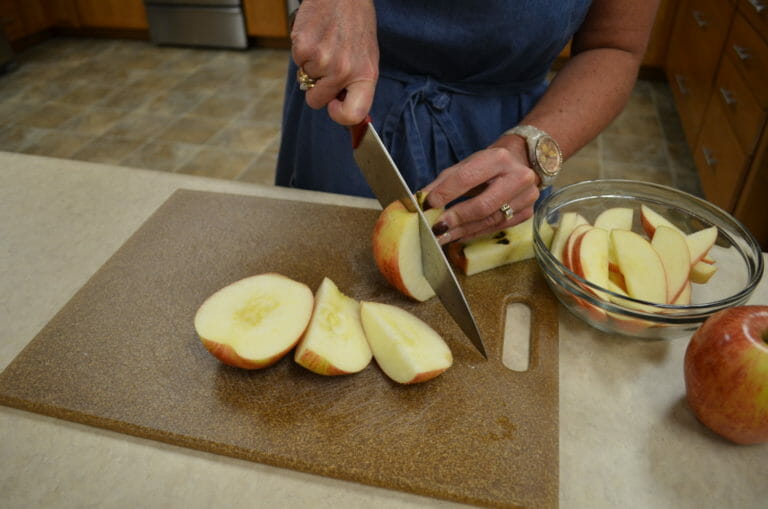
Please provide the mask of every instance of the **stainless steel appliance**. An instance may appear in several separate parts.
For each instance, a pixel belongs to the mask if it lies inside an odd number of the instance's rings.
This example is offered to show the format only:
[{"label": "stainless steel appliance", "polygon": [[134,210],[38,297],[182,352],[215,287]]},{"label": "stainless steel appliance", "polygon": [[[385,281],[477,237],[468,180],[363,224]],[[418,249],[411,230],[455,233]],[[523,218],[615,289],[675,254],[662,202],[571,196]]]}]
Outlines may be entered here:
[{"label": "stainless steel appliance", "polygon": [[248,45],[242,4],[240,0],[144,0],[152,41],[157,44],[204,46],[235,48],[244,48]]}]

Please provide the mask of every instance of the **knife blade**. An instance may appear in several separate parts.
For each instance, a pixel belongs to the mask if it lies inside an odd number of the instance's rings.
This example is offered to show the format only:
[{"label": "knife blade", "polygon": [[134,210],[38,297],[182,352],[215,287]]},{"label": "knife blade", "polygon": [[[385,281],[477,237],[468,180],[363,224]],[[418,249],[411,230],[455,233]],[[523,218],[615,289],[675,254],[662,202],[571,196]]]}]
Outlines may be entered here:
[{"label": "knife blade", "polygon": [[422,270],[425,277],[446,309],[457,324],[483,356],[487,359],[487,355],[479,329],[462,290],[451,267],[426,218],[374,127],[369,116],[363,122],[350,128],[352,139],[354,158],[377,199],[384,208],[396,200],[400,201],[406,209],[417,214],[418,219],[422,259]]}]

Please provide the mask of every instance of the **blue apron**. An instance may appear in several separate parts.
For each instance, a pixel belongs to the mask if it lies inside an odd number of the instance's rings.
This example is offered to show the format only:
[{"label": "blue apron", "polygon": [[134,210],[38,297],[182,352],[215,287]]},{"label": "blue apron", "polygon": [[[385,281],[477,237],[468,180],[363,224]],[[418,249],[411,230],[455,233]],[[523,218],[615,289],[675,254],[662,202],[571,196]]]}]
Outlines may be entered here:
[{"label": "blue apron", "polygon": [[[530,0],[516,1],[488,0],[478,3],[459,0],[376,0],[376,6],[380,55],[380,74],[370,115],[385,144],[413,192],[434,180],[439,172],[491,144],[506,130],[516,125],[547,89],[546,77],[552,63],[586,16],[591,0]],[[371,193],[352,156],[350,136],[347,130],[330,119],[325,109],[315,110],[308,107],[296,81],[296,65],[291,61],[287,77],[281,142],[276,175],[276,185],[371,197]]]}]

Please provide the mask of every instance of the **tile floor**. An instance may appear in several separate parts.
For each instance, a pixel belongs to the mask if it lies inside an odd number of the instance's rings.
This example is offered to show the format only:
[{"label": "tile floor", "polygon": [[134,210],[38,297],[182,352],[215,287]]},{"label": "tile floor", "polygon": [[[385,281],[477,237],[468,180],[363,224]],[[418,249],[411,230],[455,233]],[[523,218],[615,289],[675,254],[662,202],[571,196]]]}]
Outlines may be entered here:
[{"label": "tile floor", "polygon": [[[288,54],[287,50],[253,49],[244,52],[185,48],[157,47],[145,41],[67,38],[53,38],[18,55],[19,69],[0,77],[0,150],[19,152],[268,184],[272,184],[279,140],[283,83]],[[626,109],[604,133],[567,162],[559,185],[590,178],[622,177],[659,182],[701,195],[700,186],[667,85],[661,82],[639,81]]]}]

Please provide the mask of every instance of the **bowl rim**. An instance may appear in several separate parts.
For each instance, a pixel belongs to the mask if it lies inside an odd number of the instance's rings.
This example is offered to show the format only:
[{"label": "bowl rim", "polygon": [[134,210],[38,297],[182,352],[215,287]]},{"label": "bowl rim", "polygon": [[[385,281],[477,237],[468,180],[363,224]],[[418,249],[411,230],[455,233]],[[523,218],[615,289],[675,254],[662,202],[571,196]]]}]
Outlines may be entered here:
[{"label": "bowl rim", "polygon": [[[763,276],[764,266],[762,251],[756,239],[737,218],[716,205],[690,193],[657,183],[625,179],[595,179],[582,181],[564,186],[550,193],[537,204],[534,211],[533,234],[534,250],[542,270],[551,278],[546,265],[550,265],[555,271],[565,275],[570,284],[568,290],[574,292],[591,303],[611,312],[618,312],[634,318],[670,321],[683,321],[687,323],[694,319],[701,319],[720,309],[740,304],[750,296]],[[650,190],[657,189],[686,197],[711,214],[722,217],[732,224],[752,251],[757,254],[755,266],[747,285],[737,293],[718,300],[699,304],[682,305],[655,303],[615,293],[581,277],[555,258],[541,237],[539,224],[547,219],[544,211],[549,203],[567,193],[573,193],[582,188],[588,188],[595,185],[608,186],[630,185],[643,187]],[[581,285],[651,309],[656,309],[663,313],[646,312],[629,308],[601,299],[595,294],[585,292]],[[557,209],[586,199],[599,198],[593,196],[565,202]],[[745,254],[740,250],[741,255],[749,269],[753,265],[745,258]],[[718,227],[719,234],[725,235],[734,246],[732,239]],[[615,198],[629,197],[615,194]],[[612,197],[611,193],[599,197]]]}]

